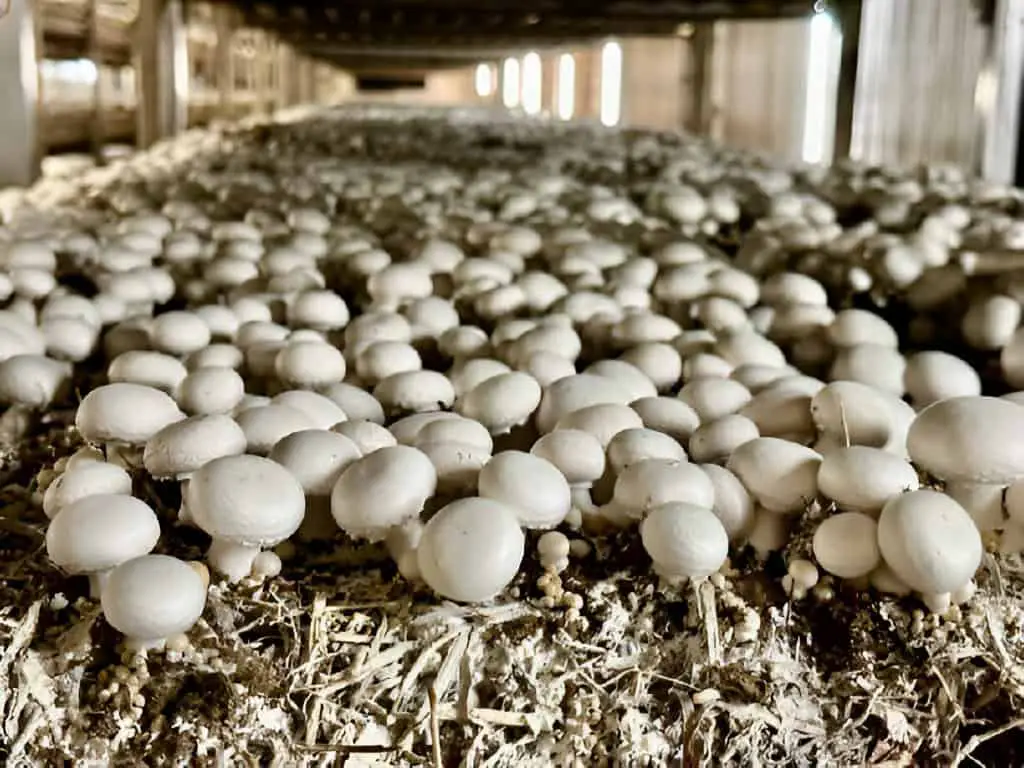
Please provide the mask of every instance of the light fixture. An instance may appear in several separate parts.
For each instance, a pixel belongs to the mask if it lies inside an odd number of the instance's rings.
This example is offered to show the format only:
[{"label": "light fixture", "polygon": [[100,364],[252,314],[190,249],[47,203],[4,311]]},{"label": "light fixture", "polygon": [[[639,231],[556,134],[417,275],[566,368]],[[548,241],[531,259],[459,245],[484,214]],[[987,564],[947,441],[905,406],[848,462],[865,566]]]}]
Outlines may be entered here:
[{"label": "light fixture", "polygon": [[622,66],[623,58],[621,45],[613,40],[604,44],[601,51],[600,117],[601,124],[609,127],[618,125],[621,118]]},{"label": "light fixture", "polygon": [[575,60],[573,55],[569,53],[562,53],[558,61],[557,96],[556,112],[559,119],[568,120],[572,118],[574,113],[575,87]]}]

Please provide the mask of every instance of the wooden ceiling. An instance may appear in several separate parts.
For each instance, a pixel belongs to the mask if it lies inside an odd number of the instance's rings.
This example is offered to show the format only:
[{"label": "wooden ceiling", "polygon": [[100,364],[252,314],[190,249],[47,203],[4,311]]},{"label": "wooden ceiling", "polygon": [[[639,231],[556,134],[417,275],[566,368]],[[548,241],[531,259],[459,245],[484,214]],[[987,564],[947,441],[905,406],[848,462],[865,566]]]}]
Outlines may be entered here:
[{"label": "wooden ceiling", "polygon": [[815,0],[334,0],[220,0],[237,6],[247,24],[272,31],[306,53],[354,70],[388,67],[423,70],[503,57],[509,53],[562,46],[614,36],[675,35],[684,23],[723,18],[772,19],[810,15]]}]

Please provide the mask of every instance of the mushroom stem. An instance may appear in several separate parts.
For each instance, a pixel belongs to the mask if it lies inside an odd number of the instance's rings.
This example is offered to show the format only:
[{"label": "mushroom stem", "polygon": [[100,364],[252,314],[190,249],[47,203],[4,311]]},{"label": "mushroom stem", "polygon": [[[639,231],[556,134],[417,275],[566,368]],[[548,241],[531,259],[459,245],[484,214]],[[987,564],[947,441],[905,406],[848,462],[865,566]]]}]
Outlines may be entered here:
[{"label": "mushroom stem", "polygon": [[237,582],[251,574],[254,560],[261,550],[260,546],[233,542],[215,537],[207,553],[207,559],[211,568],[226,577],[229,582]]},{"label": "mushroom stem", "polygon": [[124,644],[126,650],[135,653],[145,653],[149,651],[159,651],[164,650],[167,642],[167,638],[147,639],[125,637]]},{"label": "mushroom stem", "polygon": [[307,496],[305,515],[297,533],[297,538],[305,542],[331,540],[338,533],[338,527],[331,512],[330,496]]},{"label": "mushroom stem", "polygon": [[971,516],[980,531],[984,532],[998,529],[1003,527],[1005,521],[1003,509],[1004,486],[998,485],[982,484],[968,481],[947,481],[945,490],[947,494],[961,504]]},{"label": "mushroom stem", "polygon": [[191,514],[187,505],[187,492],[190,479],[181,480],[180,487],[180,491],[181,501],[178,512],[178,523],[185,525],[194,525]]},{"label": "mushroom stem", "polygon": [[112,569],[108,569],[93,573],[88,576],[90,588],[90,597],[96,600],[100,599],[103,591],[109,579]]},{"label": "mushroom stem", "polygon": [[933,613],[938,614],[945,614],[951,606],[952,602],[950,593],[922,593],[921,598],[926,607]]},{"label": "mushroom stem", "polygon": [[124,469],[129,471],[137,469],[143,465],[143,447],[114,444],[107,444],[105,447],[106,459],[109,462]]}]

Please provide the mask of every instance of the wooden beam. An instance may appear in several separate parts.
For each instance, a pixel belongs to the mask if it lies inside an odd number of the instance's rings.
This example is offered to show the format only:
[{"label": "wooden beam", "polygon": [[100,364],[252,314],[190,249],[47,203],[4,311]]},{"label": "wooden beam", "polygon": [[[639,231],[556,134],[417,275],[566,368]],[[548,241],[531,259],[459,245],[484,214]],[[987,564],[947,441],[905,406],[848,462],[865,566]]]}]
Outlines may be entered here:
[{"label": "wooden beam", "polygon": [[137,96],[137,143],[142,149],[179,132],[187,126],[187,90],[188,70],[187,47],[180,0],[141,0],[137,22],[135,45],[135,61]]},{"label": "wooden beam", "polygon": [[833,160],[849,158],[852,143],[855,109],[855,98],[860,46],[860,35],[862,15],[862,0],[844,0],[835,5],[835,20],[839,27],[842,37],[839,72],[837,89],[833,151]]},{"label": "wooden beam", "polygon": [[24,186],[32,183],[38,176],[40,167],[41,145],[39,133],[39,69],[37,60],[39,31],[35,0],[7,0],[6,13],[0,20],[0,102],[3,106],[0,110],[0,188],[10,185]]}]

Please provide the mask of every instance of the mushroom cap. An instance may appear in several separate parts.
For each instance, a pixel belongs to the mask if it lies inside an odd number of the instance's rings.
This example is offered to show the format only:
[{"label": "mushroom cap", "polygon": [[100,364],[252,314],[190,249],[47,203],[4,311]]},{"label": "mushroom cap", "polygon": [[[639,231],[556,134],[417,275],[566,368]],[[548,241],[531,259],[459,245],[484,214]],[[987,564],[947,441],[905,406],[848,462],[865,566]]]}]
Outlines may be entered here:
[{"label": "mushroom cap", "polygon": [[669,459],[688,461],[687,453],[681,444],[670,436],[656,430],[643,427],[636,427],[620,431],[609,441],[606,451],[608,461],[617,473],[636,462],[651,458]]},{"label": "mushroom cap", "polygon": [[916,470],[908,461],[883,449],[864,446],[847,446],[828,451],[824,456],[818,470],[818,485],[820,493],[833,500],[843,509],[873,513],[877,514],[888,500],[906,491],[917,490],[920,484]]},{"label": "mushroom cap", "polygon": [[981,536],[973,519],[959,503],[943,493],[922,489],[893,498],[884,506],[878,522],[878,541],[882,556],[892,571],[912,589],[925,594],[938,594],[951,592],[965,585],[974,575],[980,565],[983,552]]},{"label": "mushroom cap", "polygon": [[482,602],[492,599],[510,584],[517,574],[525,552],[525,539],[516,512],[503,503],[489,499],[472,497],[449,503],[425,524],[417,552],[418,563],[423,580],[439,595],[459,602]]},{"label": "mushroom cap", "polygon": [[456,411],[462,415],[484,424],[492,433],[500,434],[528,421],[539,405],[542,394],[541,386],[531,375],[519,372],[510,372],[496,375],[477,385],[464,394],[456,403]]},{"label": "mushroom cap", "polygon": [[351,439],[334,431],[313,429],[292,433],[276,443],[269,455],[270,459],[277,462],[290,471],[299,482],[307,496],[329,496],[339,476],[344,469],[363,455],[360,449]]},{"label": "mushroom cap", "polygon": [[321,390],[322,394],[338,405],[350,420],[364,420],[380,424],[385,423],[385,414],[382,406],[371,394],[347,382],[339,382],[331,385]]},{"label": "mushroom cap", "polygon": [[124,562],[113,569],[101,596],[101,604],[105,618],[110,625],[127,637],[138,640],[159,640],[186,632],[197,622],[205,607],[207,588],[200,574],[186,562],[166,555],[146,555]]},{"label": "mushroom cap", "polygon": [[397,441],[394,436],[388,429],[373,421],[362,419],[353,419],[336,424],[331,430],[348,438],[354,442],[363,456],[367,455],[381,448],[396,445]]},{"label": "mushroom cap", "polygon": [[614,403],[598,403],[569,412],[559,419],[555,426],[555,430],[572,429],[579,429],[587,432],[596,437],[605,449],[616,435],[626,430],[643,428],[643,421],[639,414],[627,405]]},{"label": "mushroom cap", "polygon": [[143,463],[148,472],[156,479],[179,478],[193,472],[214,459],[244,453],[248,444],[242,428],[230,417],[225,415],[201,415],[187,418],[169,425],[158,432],[146,443],[143,455]]},{"label": "mushroom cap", "polygon": [[810,448],[784,439],[769,437],[760,437],[742,444],[734,450],[726,465],[740,480],[760,504],[770,511],[781,513],[800,513],[809,502],[818,496],[817,476],[822,456]]},{"label": "mushroom cap", "polygon": [[914,420],[907,435],[907,449],[911,458],[919,467],[944,480],[999,485],[1008,484],[1024,475],[1024,408],[1003,398],[966,396],[939,401],[921,411]]},{"label": "mushroom cap", "polygon": [[558,468],[571,486],[589,487],[604,475],[606,460],[604,448],[598,439],[588,432],[576,429],[557,429],[543,436],[534,443],[529,452],[546,460]]},{"label": "mushroom cap", "polygon": [[258,405],[244,410],[237,414],[236,421],[246,435],[248,451],[254,454],[266,455],[278,441],[292,433],[317,427],[317,422],[305,412],[289,405],[274,402],[263,405]]},{"label": "mushroom cap", "polygon": [[52,359],[43,355],[20,354],[12,356],[0,362],[0,402],[19,404],[42,408],[48,406],[58,394],[71,375],[73,369],[69,363]]},{"label": "mushroom cap", "polygon": [[630,391],[614,379],[594,374],[577,374],[557,380],[545,389],[535,417],[538,429],[543,433],[550,432],[562,417],[574,411],[590,406],[603,403],[628,404],[632,399]]},{"label": "mushroom cap", "polygon": [[140,384],[123,382],[103,385],[89,392],[79,404],[75,419],[76,428],[85,440],[96,443],[120,443],[132,445],[142,445],[165,426],[184,419],[185,415],[170,396],[156,388]]},{"label": "mushroom cap", "polygon": [[230,367],[211,367],[200,368],[189,373],[182,381],[178,389],[177,399],[182,408],[187,412],[195,414],[222,413],[230,413],[238,406],[245,394],[243,377]]},{"label": "mushroom cap", "polygon": [[331,492],[331,511],[339,527],[351,536],[376,541],[384,537],[388,529],[418,516],[426,502],[436,491],[437,475],[433,463],[422,451],[406,445],[396,445],[380,449],[350,464],[342,473]]},{"label": "mushroom cap", "polygon": [[386,410],[402,412],[427,412],[449,408],[455,401],[455,390],[450,380],[444,375],[436,371],[426,370],[398,372],[380,381],[374,389],[373,394]]},{"label": "mushroom cap", "polygon": [[536,455],[519,451],[510,450],[498,453],[481,469],[478,478],[479,496],[500,501],[514,510],[522,526],[531,529],[550,529],[560,524],[569,513],[572,503],[570,486],[565,477],[554,464]]},{"label": "mushroom cap", "polygon": [[90,574],[106,570],[133,558],[149,553],[157,544],[160,534],[160,525],[155,512],[143,501],[127,494],[98,494],[82,498],[62,508],[50,523],[45,537],[48,557],[59,567],[72,574]]},{"label": "mushroom cap", "polygon": [[132,477],[121,466],[101,461],[84,461],[80,460],[73,464],[69,462],[67,469],[48,486],[43,496],[43,511],[49,519],[53,519],[62,508],[82,498],[99,494],[132,494]]},{"label": "mushroom cap", "polygon": [[278,394],[272,398],[271,403],[288,406],[302,412],[313,421],[316,428],[323,429],[329,429],[348,418],[347,413],[332,399],[319,393],[305,390],[289,390]]},{"label": "mushroom cap", "polygon": [[650,510],[640,526],[641,539],[644,547],[663,575],[701,579],[717,571],[724,563],[728,554],[729,538],[721,522],[711,510],[686,502],[672,502],[656,506]]},{"label": "mushroom cap", "polygon": [[273,545],[291,536],[302,522],[305,511],[305,496],[298,480],[285,468],[270,459],[249,455],[221,457],[208,463],[193,474],[186,491],[186,503],[194,523],[213,538],[253,546]]},{"label": "mushroom cap", "polygon": [[701,464],[700,467],[711,480],[714,490],[714,501],[713,512],[719,519],[725,529],[730,541],[737,541],[747,534],[753,525],[755,513],[755,503],[747,490],[733,472],[717,464]]},{"label": "mushroom cap", "polygon": [[853,579],[866,576],[876,568],[881,560],[879,546],[878,525],[874,519],[859,512],[843,512],[826,518],[818,525],[812,540],[812,548],[815,559],[825,571],[840,578]]},{"label": "mushroom cap", "polygon": [[493,439],[488,429],[482,424],[473,418],[454,418],[436,419],[425,424],[417,432],[413,443],[416,448],[428,443],[452,442],[476,446],[489,457],[493,450]]},{"label": "mushroom cap", "polygon": [[684,502],[711,510],[715,499],[714,486],[709,476],[696,465],[681,460],[652,458],[640,461],[625,468],[617,477],[614,486],[612,504],[630,518],[641,519],[651,508],[672,502]]}]

